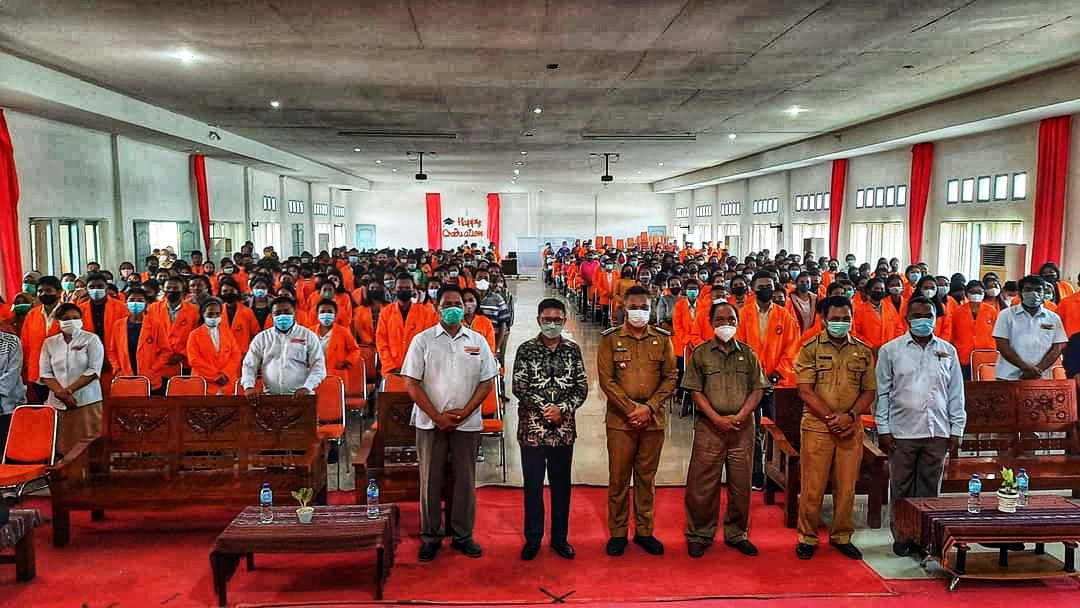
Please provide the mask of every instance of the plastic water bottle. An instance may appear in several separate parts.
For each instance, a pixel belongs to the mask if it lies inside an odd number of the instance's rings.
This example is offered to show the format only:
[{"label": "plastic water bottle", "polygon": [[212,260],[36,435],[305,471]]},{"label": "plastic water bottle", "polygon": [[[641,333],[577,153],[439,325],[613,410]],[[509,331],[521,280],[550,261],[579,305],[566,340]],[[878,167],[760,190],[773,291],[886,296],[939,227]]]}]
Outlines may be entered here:
[{"label": "plastic water bottle", "polygon": [[967,507],[968,513],[980,513],[981,509],[981,494],[982,484],[979,474],[971,474],[968,486],[969,493]]},{"label": "plastic water bottle", "polygon": [[367,515],[368,519],[376,519],[380,517],[379,498],[379,488],[374,478],[370,478],[366,489],[367,505]]},{"label": "plastic water bottle", "polygon": [[1016,478],[1018,489],[1017,507],[1027,507],[1029,502],[1029,490],[1030,482],[1028,473],[1025,468],[1020,468]]},{"label": "plastic water bottle", "polygon": [[272,523],[274,518],[272,507],[273,501],[273,495],[269,482],[264,482],[261,488],[259,497],[260,509],[260,523],[265,524]]}]

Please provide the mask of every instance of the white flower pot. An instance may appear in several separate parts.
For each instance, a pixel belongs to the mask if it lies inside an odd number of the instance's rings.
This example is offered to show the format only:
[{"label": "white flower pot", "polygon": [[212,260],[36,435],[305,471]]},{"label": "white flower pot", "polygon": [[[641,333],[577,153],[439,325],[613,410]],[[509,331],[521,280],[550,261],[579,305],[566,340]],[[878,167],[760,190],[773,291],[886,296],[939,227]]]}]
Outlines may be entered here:
[{"label": "white flower pot", "polygon": [[301,507],[296,510],[299,522],[302,524],[311,524],[314,513],[314,507]]},{"label": "white flower pot", "polygon": [[1006,513],[1015,513],[1016,511],[1017,501],[1019,496],[1018,493],[1004,493],[999,489],[996,494],[998,499],[998,511]]}]

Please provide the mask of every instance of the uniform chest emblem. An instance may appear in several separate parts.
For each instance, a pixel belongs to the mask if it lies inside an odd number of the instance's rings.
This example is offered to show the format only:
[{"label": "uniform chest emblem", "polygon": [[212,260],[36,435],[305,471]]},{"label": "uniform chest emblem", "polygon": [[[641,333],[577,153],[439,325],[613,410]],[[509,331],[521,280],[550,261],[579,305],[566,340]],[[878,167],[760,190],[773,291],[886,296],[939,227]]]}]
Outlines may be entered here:
[{"label": "uniform chest emblem", "polygon": [[619,368],[621,369],[625,369],[627,368],[627,364],[624,362],[620,362],[619,364]]}]

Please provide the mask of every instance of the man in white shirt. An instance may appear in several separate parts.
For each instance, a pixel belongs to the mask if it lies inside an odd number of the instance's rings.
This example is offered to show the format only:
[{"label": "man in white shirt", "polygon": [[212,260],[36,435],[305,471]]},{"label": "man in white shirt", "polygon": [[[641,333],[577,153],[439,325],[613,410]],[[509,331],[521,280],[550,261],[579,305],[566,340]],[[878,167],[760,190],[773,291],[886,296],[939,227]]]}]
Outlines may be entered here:
[{"label": "man in white shirt", "polygon": [[[959,446],[966,422],[964,385],[961,365],[955,347],[934,335],[936,306],[928,299],[918,295],[909,301],[906,320],[910,328],[909,332],[883,345],[879,351],[876,372],[878,402],[875,411],[876,426],[879,434],[879,447],[889,455],[891,495],[894,502],[904,498],[938,496],[945,462],[951,448]],[[897,556],[906,556],[919,548],[915,538],[899,538],[893,521],[893,551]]]},{"label": "man in white shirt", "polygon": [[408,348],[401,371],[414,404],[413,414],[420,471],[421,539],[419,561],[431,561],[436,555],[447,532],[442,526],[441,497],[448,459],[452,465],[455,484],[451,509],[452,547],[470,557],[479,558],[483,551],[473,539],[475,516],[475,457],[482,425],[480,407],[492,388],[499,369],[487,341],[482,335],[463,325],[464,309],[461,289],[455,284],[443,285],[437,297],[440,323],[416,335]]},{"label": "man in white shirt", "polygon": [[1043,306],[1045,281],[1038,275],[1030,275],[1020,280],[1018,286],[1021,303],[1005,310],[1000,313],[992,334],[996,341],[999,356],[995,371],[996,380],[1052,379],[1051,369],[1061,355],[1068,340],[1060,317]]},{"label": "man in white shirt", "polygon": [[243,361],[241,381],[245,396],[253,399],[257,394],[255,383],[260,371],[267,393],[280,395],[292,394],[298,397],[313,394],[326,375],[325,360],[319,337],[312,331],[295,322],[295,303],[287,297],[278,297],[272,303],[271,312],[274,327],[260,332],[252,341]]},{"label": "man in white shirt", "polygon": [[22,343],[10,325],[3,322],[0,326],[0,446],[5,445],[12,413],[15,406],[24,402],[26,389],[22,379],[23,358]]}]

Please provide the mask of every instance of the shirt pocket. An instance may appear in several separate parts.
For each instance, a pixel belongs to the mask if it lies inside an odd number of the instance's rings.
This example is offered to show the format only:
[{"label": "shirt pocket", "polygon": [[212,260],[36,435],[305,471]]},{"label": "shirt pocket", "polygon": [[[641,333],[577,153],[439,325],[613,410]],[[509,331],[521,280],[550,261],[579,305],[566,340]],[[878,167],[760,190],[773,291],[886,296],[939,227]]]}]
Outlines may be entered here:
[{"label": "shirt pocket", "polygon": [[817,359],[814,366],[816,383],[826,383],[831,380],[834,368],[834,361],[831,359]]},{"label": "shirt pocket", "polygon": [[869,367],[867,362],[860,358],[858,359],[853,359],[846,362],[846,368],[849,381],[856,387],[861,386],[863,377]]},{"label": "shirt pocket", "polygon": [[617,362],[626,363],[632,361],[632,353],[629,351],[614,351],[612,357],[613,361]]},{"label": "shirt pocket", "polygon": [[288,363],[293,364],[306,366],[308,362],[307,351],[306,347],[303,345],[289,345],[286,349],[285,358]]}]

